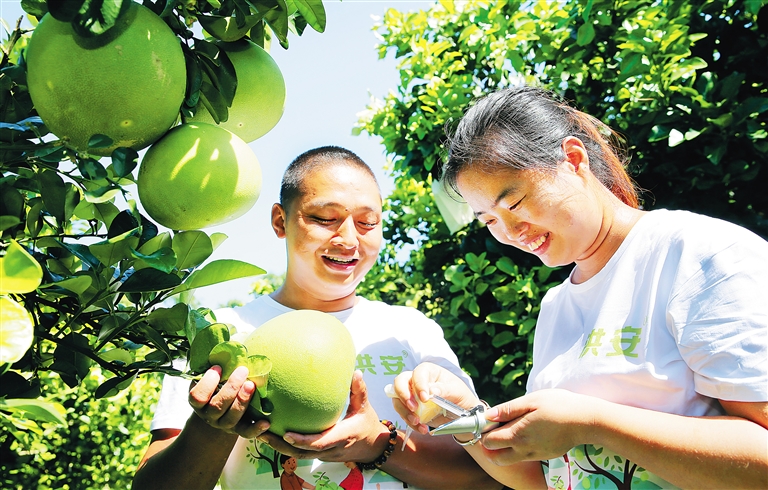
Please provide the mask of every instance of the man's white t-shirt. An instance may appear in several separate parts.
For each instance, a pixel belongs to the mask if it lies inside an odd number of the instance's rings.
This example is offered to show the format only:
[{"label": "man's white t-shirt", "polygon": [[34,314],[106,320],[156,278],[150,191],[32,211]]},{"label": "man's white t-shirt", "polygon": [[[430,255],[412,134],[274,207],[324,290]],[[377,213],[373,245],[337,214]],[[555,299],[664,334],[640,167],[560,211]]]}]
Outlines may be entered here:
[{"label": "man's white t-shirt", "polygon": [[[333,313],[349,330],[358,353],[356,368],[362,371],[371,404],[381,419],[391,420],[399,428],[406,428],[383,389],[401,372],[411,370],[423,362],[431,362],[442,366],[459,376],[473,389],[472,380],[459,368],[458,359],[445,340],[440,326],[415,309],[358,298],[357,304],[351,309]],[[282,472],[278,453],[259,441],[239,438],[227,462],[220,480],[223,489],[280,489],[280,476]],[[182,430],[192,411],[188,403],[189,382],[177,377],[165,376],[158,406],[149,430],[170,428]],[[277,316],[293,310],[278,303],[268,296],[262,296],[241,307],[215,311],[217,321],[234,325],[238,329],[237,336],[246,335],[256,327]],[[327,479],[338,484],[353,471],[342,463],[327,463],[316,460],[299,460],[296,474],[311,484]],[[382,471],[363,471],[366,489],[403,489],[403,483]]]},{"label": "man's white t-shirt", "polygon": [[[582,284],[574,284],[569,280],[547,292],[543,300],[534,338],[533,366],[526,391],[560,388],[635,407],[688,416],[711,416],[725,413],[716,399],[752,402],[768,400],[768,242],[735,224],[684,211],[656,210],[643,215],[602,271]],[[563,457],[544,463],[549,488],[675,488],[667,482],[605,448],[588,445],[574,448]]]}]

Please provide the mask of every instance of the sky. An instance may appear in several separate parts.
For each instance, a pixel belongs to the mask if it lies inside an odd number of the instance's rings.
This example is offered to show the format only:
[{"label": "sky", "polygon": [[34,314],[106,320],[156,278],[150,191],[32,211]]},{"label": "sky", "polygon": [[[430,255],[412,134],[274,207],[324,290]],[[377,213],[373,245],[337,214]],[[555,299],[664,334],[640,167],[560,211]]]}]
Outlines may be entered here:
[{"label": "sky", "polygon": [[[270,209],[278,200],[280,181],[285,168],[296,156],[309,149],[326,145],[342,146],[356,153],[374,169],[384,197],[394,188],[392,180],[385,172],[386,158],[380,139],[365,135],[353,136],[352,131],[359,112],[364,110],[372,96],[383,99],[390,90],[396,90],[400,78],[393,54],[380,61],[376,49],[377,39],[372,29],[375,21],[372,16],[382,17],[385,11],[392,8],[402,11],[427,10],[435,1],[359,0],[324,0],[328,25],[321,35],[308,26],[302,36],[289,35],[289,49],[285,50],[274,42],[271,52],[286,81],[285,112],[276,127],[264,136],[249,144],[260,162],[263,180],[262,191],[258,201],[248,213],[229,223],[205,229],[208,234],[219,232],[229,236],[208,260],[235,259],[254,264],[273,274],[284,274],[286,258],[284,241],[275,237],[270,225]],[[254,278],[245,278],[199,289],[194,295],[202,306],[216,308],[232,300],[247,301]],[[23,13],[19,1],[0,0],[0,17],[12,26]]]}]

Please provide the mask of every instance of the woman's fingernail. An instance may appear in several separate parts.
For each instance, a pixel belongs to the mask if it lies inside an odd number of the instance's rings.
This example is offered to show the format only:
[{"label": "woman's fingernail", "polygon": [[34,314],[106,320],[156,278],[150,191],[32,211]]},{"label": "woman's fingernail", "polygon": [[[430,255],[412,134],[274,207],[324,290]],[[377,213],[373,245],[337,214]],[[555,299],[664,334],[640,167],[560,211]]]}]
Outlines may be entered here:
[{"label": "woman's fingernail", "polygon": [[295,442],[295,440],[291,437],[287,435],[286,434],[283,438],[286,443],[293,445]]},{"label": "woman's fingernail", "polygon": [[485,415],[487,419],[494,419],[498,417],[499,413],[497,408],[491,408],[485,411]]}]

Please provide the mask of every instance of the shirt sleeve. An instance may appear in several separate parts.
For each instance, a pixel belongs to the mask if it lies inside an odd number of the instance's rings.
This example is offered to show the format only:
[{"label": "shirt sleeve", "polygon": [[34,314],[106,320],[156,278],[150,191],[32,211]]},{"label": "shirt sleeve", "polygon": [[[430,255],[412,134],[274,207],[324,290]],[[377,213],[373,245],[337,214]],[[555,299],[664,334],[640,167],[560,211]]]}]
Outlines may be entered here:
[{"label": "shirt sleeve", "polygon": [[768,243],[756,237],[737,236],[731,244],[714,253],[681,262],[681,284],[671,299],[668,311],[671,329],[677,340],[681,355],[693,372],[695,389],[700,394],[722,400],[753,402],[768,401]]},{"label": "shirt sleeve", "polygon": [[410,335],[408,339],[413,351],[419,358],[419,362],[431,362],[448,370],[463,380],[475,395],[476,393],[472,380],[469,375],[462,370],[456,355],[445,339],[442,327],[419,311],[409,307],[413,316],[407,323],[418,335]]},{"label": "shirt sleeve", "polygon": [[176,376],[165,375],[162,386],[161,392],[155,413],[150,425],[150,431],[161,429],[183,429],[187,421],[194,411],[188,402],[190,381]]}]

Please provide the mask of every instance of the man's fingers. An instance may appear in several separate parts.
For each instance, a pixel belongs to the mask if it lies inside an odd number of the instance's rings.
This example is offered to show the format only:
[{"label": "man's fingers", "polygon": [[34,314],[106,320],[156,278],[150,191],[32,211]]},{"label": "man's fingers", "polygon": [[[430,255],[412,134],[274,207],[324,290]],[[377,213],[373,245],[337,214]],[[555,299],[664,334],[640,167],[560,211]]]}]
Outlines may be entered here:
[{"label": "man's fingers", "polygon": [[239,421],[235,428],[235,432],[242,437],[246,439],[252,439],[260,436],[266,432],[269,428],[269,422],[266,420],[261,420],[255,421],[246,416]]},{"label": "man's fingers", "polygon": [[206,372],[200,380],[191,387],[188,400],[190,404],[196,411],[201,409],[206,406],[213,396],[218,386],[220,380],[221,368],[218,366],[214,366]]},{"label": "man's fingers", "polygon": [[246,379],[243,383],[232,402],[217,421],[217,426],[227,429],[235,427],[241,420],[245,414],[251,398],[256,390],[255,385],[252,381]]},{"label": "man's fingers", "polygon": [[347,412],[347,416],[357,413],[368,400],[367,389],[365,382],[364,383],[362,372],[358,370],[356,370],[353,375],[350,390],[350,401]]}]

